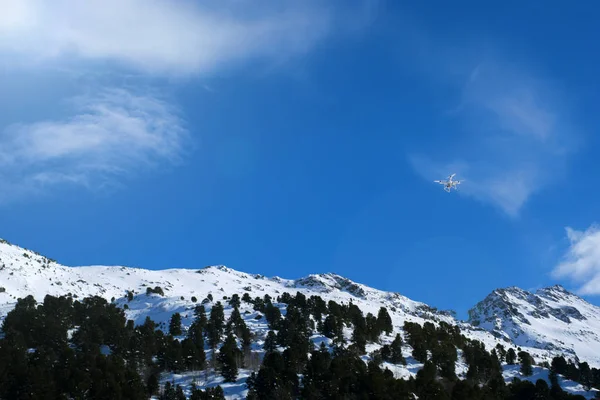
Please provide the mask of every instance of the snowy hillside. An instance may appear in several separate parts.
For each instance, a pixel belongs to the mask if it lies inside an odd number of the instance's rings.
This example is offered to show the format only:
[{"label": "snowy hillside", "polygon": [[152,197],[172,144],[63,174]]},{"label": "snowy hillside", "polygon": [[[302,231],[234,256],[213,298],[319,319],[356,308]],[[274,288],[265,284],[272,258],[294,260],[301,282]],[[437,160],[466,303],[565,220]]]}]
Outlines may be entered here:
[{"label": "snowy hillside", "polygon": [[[186,269],[149,270],[116,266],[67,267],[34,252],[0,240],[0,321],[13,308],[18,298],[33,295],[39,302],[48,294],[56,296],[70,294],[75,298],[99,295],[124,308],[128,318],[141,325],[148,316],[165,329],[173,313],[181,313],[184,332],[192,322],[195,303],[200,304],[210,293],[215,301],[224,302],[226,317],[232,312],[223,298],[236,294],[241,295],[247,292],[253,298],[268,295],[275,299],[285,292],[321,296],[325,301],[332,300],[338,303],[353,303],[365,313],[377,314],[380,307],[386,307],[391,317],[395,333],[382,337],[382,344],[368,344],[368,353],[391,341],[397,332],[401,332],[405,321],[420,323],[444,321],[458,326],[466,337],[481,341],[489,351],[499,343],[506,347],[517,346],[530,353],[538,363],[551,360],[552,356],[562,354],[564,349],[573,349],[582,361],[588,361],[591,366],[600,366],[600,340],[595,332],[600,332],[600,312],[597,308],[559,287],[545,288],[534,295],[515,288],[497,290],[470,312],[472,324],[456,320],[450,312],[441,311],[397,293],[381,291],[355,282],[335,274],[317,274],[294,280],[244,273],[222,266],[212,266],[196,270]],[[261,347],[269,327],[263,316],[245,304],[240,310],[247,325],[257,338],[256,349]],[[388,365],[397,377],[414,376],[423,365],[411,358],[410,349],[407,345],[404,353],[408,362],[406,366]],[[235,384],[223,384],[228,398],[243,398],[243,383],[250,371],[241,371],[240,380]],[[566,381],[563,386],[572,392],[583,392],[580,384]],[[222,383],[217,376],[205,376],[204,386]],[[199,376],[175,376],[176,382],[189,383]],[[459,376],[464,376],[467,367],[459,361],[455,370]],[[312,339],[316,345],[330,340],[315,333]],[[511,379],[515,372],[513,366],[507,366],[505,379]],[[147,290],[160,287],[165,295],[147,294]],[[548,371],[535,366],[535,374],[543,376]],[[206,307],[209,312],[213,302],[207,302]],[[133,292],[132,299],[127,297],[129,291]]]},{"label": "snowy hillside", "polygon": [[561,352],[568,356],[576,356],[594,366],[600,365],[600,308],[591,304],[569,292],[559,285],[550,287],[541,289],[533,293],[514,287],[494,291],[469,311],[469,321],[472,325],[481,327],[520,346],[540,348]]},{"label": "snowy hillside", "polygon": [[[509,319],[504,316],[503,332],[512,332],[499,334],[496,326],[482,319],[478,327],[456,320],[450,312],[440,311],[423,303],[409,299],[398,293],[377,290],[334,274],[317,274],[294,280],[244,273],[222,266],[212,266],[196,270],[188,269],[151,270],[116,266],[95,266],[67,267],[37,253],[3,241],[0,244],[0,319],[13,307],[17,299],[31,294],[40,302],[46,294],[56,295],[71,294],[76,298],[98,295],[110,300],[114,298],[117,304],[125,304],[127,291],[131,291],[138,296],[127,312],[128,317],[141,324],[147,315],[157,322],[166,322],[172,313],[192,308],[192,295],[200,300],[211,293],[216,299],[248,291],[252,297],[268,295],[274,298],[284,292],[320,295],[325,301],[332,300],[341,303],[353,302],[365,313],[376,313],[381,306],[388,308],[396,331],[407,321],[422,323],[426,321],[442,321],[459,325],[465,336],[482,341],[490,350],[498,343],[506,344],[515,339],[515,344],[530,349],[531,354],[542,360],[558,353],[549,342],[561,343],[560,350],[575,348],[579,357],[593,365],[600,365],[600,351],[600,340],[595,332],[600,332],[600,313],[598,308],[573,295],[555,287],[541,290],[535,300],[526,292],[516,288],[497,290],[474,309],[500,316],[496,310],[511,310],[515,316],[528,316]],[[166,295],[150,301],[145,290],[160,286]],[[475,325],[477,313],[471,310],[471,322]],[[535,309],[536,305],[547,304],[546,308]],[[590,351],[586,351],[584,343],[589,343]],[[585,319],[579,319],[578,308]],[[561,334],[567,328],[568,335]],[[563,322],[568,317],[571,323]],[[526,323],[527,318],[533,325]]]}]

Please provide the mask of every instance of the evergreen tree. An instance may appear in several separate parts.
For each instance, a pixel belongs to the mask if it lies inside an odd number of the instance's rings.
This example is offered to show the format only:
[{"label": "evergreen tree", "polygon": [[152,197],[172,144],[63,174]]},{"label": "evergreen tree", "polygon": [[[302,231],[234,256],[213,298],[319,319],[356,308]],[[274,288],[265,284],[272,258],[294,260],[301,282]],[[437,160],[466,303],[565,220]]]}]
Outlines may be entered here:
[{"label": "evergreen tree", "polygon": [[389,362],[396,364],[401,364],[406,365],[406,361],[403,356],[402,351],[402,339],[400,334],[396,334],[395,340],[391,343],[390,348]]},{"label": "evergreen tree", "polygon": [[[269,325],[270,329],[274,329],[278,324],[281,318],[281,313],[279,309],[270,302],[269,303],[268,301],[264,307],[264,314],[267,321]],[[262,301],[262,299],[258,298],[258,299]]]},{"label": "evergreen tree", "polygon": [[157,394],[159,389],[159,382],[157,374],[151,374],[148,379],[147,384],[147,391],[150,396]]},{"label": "evergreen tree", "polygon": [[200,350],[204,351],[204,346],[203,327],[200,318],[196,318],[192,323],[187,333],[187,338]]},{"label": "evergreen tree", "polygon": [[252,303],[252,300],[248,292],[245,292],[243,295],[241,300],[247,303]]},{"label": "evergreen tree", "polygon": [[266,307],[267,303],[261,298],[257,296],[254,300],[253,310],[258,311],[264,313],[266,312]]},{"label": "evergreen tree", "polygon": [[233,294],[230,300],[229,301],[229,305],[234,308],[239,308],[241,304],[240,298],[238,294]]},{"label": "evergreen tree", "polygon": [[366,353],[366,349],[365,349],[367,341],[367,336],[365,320],[361,318],[357,320],[357,323],[354,327],[352,336],[352,340],[357,351],[360,356]]},{"label": "evergreen tree", "polygon": [[521,367],[520,369],[521,373],[525,376],[531,376],[533,373],[532,364],[533,366],[533,360],[529,353],[522,351],[521,350],[518,354],[519,359]]},{"label": "evergreen tree", "polygon": [[564,375],[567,373],[568,365],[566,360],[561,356],[556,356],[558,357],[554,357],[551,363],[551,370],[555,372],[557,374]]},{"label": "evergreen tree", "polygon": [[222,305],[219,301],[213,305],[210,313],[210,317],[206,329],[208,342],[212,350],[214,350],[220,341],[223,333],[224,327],[224,310]]},{"label": "evergreen tree", "polygon": [[515,364],[517,359],[517,355],[514,349],[513,348],[509,348],[506,355],[506,363],[509,365],[513,365]]},{"label": "evergreen tree", "polygon": [[506,353],[507,353],[503,345],[499,343],[498,343],[495,348],[498,358],[501,363],[505,361],[506,357]]},{"label": "evergreen tree", "polygon": [[199,321],[198,322],[202,328],[205,328],[207,324],[206,312],[205,308],[203,304],[199,304],[201,305],[197,305],[194,307],[194,311],[195,321]]},{"label": "evergreen tree", "polygon": [[275,334],[271,329],[268,333],[264,343],[263,349],[264,349],[266,353],[273,352],[277,349],[277,342],[276,344],[277,339]]},{"label": "evergreen tree", "polygon": [[242,358],[242,354],[236,343],[235,338],[230,333],[226,338],[222,347],[219,349],[218,360],[220,364],[221,374],[225,379],[225,382],[235,382],[238,374],[238,367],[241,363]]},{"label": "evergreen tree", "polygon": [[338,322],[338,318],[334,315],[329,314],[325,319],[323,323],[323,330],[322,334],[328,338],[333,339],[342,335],[342,323]]},{"label": "evergreen tree", "polygon": [[182,386],[178,385],[176,386],[175,395],[175,399],[178,400],[187,400],[182,388],[180,387]]},{"label": "evergreen tree", "polygon": [[181,323],[181,317],[180,313],[174,313],[171,318],[170,320],[169,329],[169,333],[174,336],[178,336],[182,334]]},{"label": "evergreen tree", "polygon": [[332,378],[329,371],[331,360],[330,354],[322,341],[320,350],[311,352],[311,357],[305,368],[303,380],[303,388],[301,393],[303,398],[318,398],[323,396],[322,390],[328,386],[329,382]]},{"label": "evergreen tree", "polygon": [[175,390],[172,385],[171,382],[166,382],[164,387],[163,392],[160,397],[160,400],[176,400]]},{"label": "evergreen tree", "polygon": [[593,382],[593,377],[592,372],[587,362],[583,362],[579,364],[579,382],[583,385],[586,390],[590,390],[592,386]]},{"label": "evergreen tree", "polygon": [[217,301],[211,309],[209,321],[216,329],[218,331],[222,333],[224,326],[224,310],[223,306],[220,301]]},{"label": "evergreen tree", "polygon": [[203,369],[205,365],[206,357],[203,347],[198,347],[191,339],[185,338],[181,343],[181,348],[182,356],[185,366],[187,370],[192,370]]},{"label": "evergreen tree", "polygon": [[281,399],[283,400],[292,399],[291,393],[297,381],[297,376],[290,374],[283,356],[278,351],[266,354],[258,373],[253,375],[248,388],[249,390],[247,398],[250,400],[275,399]]},{"label": "evergreen tree", "polygon": [[376,317],[372,313],[368,313],[365,318],[367,337],[368,341],[373,342],[377,342],[381,333],[381,330]]},{"label": "evergreen tree", "polygon": [[386,308],[384,307],[380,307],[377,318],[377,322],[378,328],[380,332],[384,332],[388,335],[390,335],[393,329],[392,319],[391,318]]}]

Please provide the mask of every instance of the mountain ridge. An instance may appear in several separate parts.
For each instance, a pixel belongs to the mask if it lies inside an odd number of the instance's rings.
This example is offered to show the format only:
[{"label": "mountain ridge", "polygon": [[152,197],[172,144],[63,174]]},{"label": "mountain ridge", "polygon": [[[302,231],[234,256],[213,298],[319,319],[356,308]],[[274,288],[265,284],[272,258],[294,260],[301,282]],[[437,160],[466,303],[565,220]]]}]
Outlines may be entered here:
[{"label": "mountain ridge", "polygon": [[[457,319],[451,311],[441,311],[425,303],[413,300],[396,292],[388,292],[366,286],[334,273],[311,274],[297,279],[289,279],[242,272],[223,265],[206,266],[198,269],[175,268],[158,270],[119,266],[84,266],[68,267],[38,253],[0,239],[0,320],[13,308],[17,298],[32,294],[39,302],[47,293],[55,296],[70,294],[75,298],[96,295],[109,299],[122,307],[128,304],[127,316],[140,324],[148,315],[165,323],[173,312],[183,312],[184,324],[191,321],[191,297],[195,295],[229,295],[246,292],[261,296],[267,294],[275,297],[286,291],[320,295],[341,302],[353,302],[366,312],[376,313],[380,306],[388,308],[394,320],[395,329],[400,330],[404,322],[443,321],[460,327],[467,336],[482,341],[490,349],[498,343],[511,343],[528,349],[541,360],[547,360],[557,354],[587,361],[593,366],[600,366],[600,339],[595,332],[600,332],[600,309],[566,290],[562,285],[552,285],[532,293],[514,286],[496,289],[469,311],[469,318],[465,321]],[[164,291],[165,297],[154,303],[146,301],[144,297],[148,290],[158,286]],[[539,322],[552,322],[552,329],[543,331]],[[131,303],[127,300],[127,291],[135,293],[135,301]],[[559,334],[569,324],[572,328],[567,336]]]}]

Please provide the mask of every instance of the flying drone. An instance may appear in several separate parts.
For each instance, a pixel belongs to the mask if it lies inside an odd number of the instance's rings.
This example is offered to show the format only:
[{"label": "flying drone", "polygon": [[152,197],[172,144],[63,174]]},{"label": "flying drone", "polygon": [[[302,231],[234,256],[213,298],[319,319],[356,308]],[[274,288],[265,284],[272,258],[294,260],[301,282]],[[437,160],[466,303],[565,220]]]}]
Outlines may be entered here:
[{"label": "flying drone", "polygon": [[457,173],[451,174],[453,175],[448,176],[447,180],[437,180],[433,182],[438,183],[444,185],[444,188],[443,188],[446,192],[450,192],[453,187],[456,191],[457,189],[457,185],[458,185],[462,182],[459,180],[453,180],[453,179],[456,174]]}]

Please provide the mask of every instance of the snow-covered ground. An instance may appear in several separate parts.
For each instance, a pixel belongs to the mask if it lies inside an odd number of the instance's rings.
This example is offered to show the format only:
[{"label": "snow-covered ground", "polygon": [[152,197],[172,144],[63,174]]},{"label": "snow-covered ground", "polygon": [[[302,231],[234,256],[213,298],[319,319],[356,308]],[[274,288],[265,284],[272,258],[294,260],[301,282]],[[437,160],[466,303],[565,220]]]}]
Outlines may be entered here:
[{"label": "snow-covered ground", "polygon": [[567,357],[576,355],[583,361],[587,361],[590,365],[598,367],[600,363],[600,308],[567,291],[562,286],[556,285],[551,287],[540,289],[534,294],[515,287],[495,290],[469,312],[471,323],[508,339],[520,346],[542,348],[566,353]]},{"label": "snow-covered ground", "polygon": [[[126,316],[139,324],[149,317],[165,330],[173,313],[180,312],[184,330],[192,323],[194,307],[210,294],[224,305],[227,318],[231,310],[224,297],[247,292],[252,298],[270,295],[274,300],[285,291],[294,294],[298,291],[308,296],[315,294],[342,304],[351,301],[365,313],[377,314],[380,307],[386,307],[393,321],[394,331],[389,337],[382,336],[382,343],[390,342],[406,321],[419,323],[443,321],[459,325],[464,336],[481,341],[490,350],[499,343],[507,347],[520,347],[531,354],[537,362],[548,361],[556,354],[577,354],[580,360],[596,367],[600,366],[600,341],[596,333],[600,331],[600,309],[558,287],[544,289],[535,295],[515,288],[496,291],[477,306],[471,313],[471,321],[480,323],[477,327],[469,323],[456,320],[451,313],[439,311],[423,303],[409,299],[398,293],[381,291],[352,281],[335,274],[317,274],[294,280],[244,273],[222,266],[212,266],[196,270],[186,269],[150,270],[117,266],[94,266],[66,267],[29,250],[0,241],[0,320],[14,307],[17,299],[32,294],[39,302],[48,294],[56,296],[70,294],[77,298],[98,295],[121,306],[127,305]],[[268,329],[266,321],[246,303],[242,302],[241,312],[248,326],[258,339],[255,347],[258,352]],[[187,373],[162,377],[188,386],[195,379],[200,387],[221,384],[220,378],[214,374]],[[405,349],[407,367],[387,365],[399,378],[414,375],[422,365],[413,361],[408,345]],[[221,385],[229,398],[243,398],[245,391],[243,384],[250,371],[241,370],[238,383]],[[146,294],[146,288],[161,287],[165,295]],[[565,389],[571,391],[583,390],[578,384],[565,382]],[[513,367],[506,367],[505,376],[510,380],[515,372]],[[459,362],[456,369],[459,376],[465,372],[464,363]],[[312,338],[316,345],[327,338],[316,335]],[[127,300],[127,291],[134,291],[134,300]],[[375,350],[379,345],[369,344],[367,351]],[[208,302],[204,305],[209,312],[213,303]],[[544,371],[536,367],[536,374],[544,375]],[[195,295],[197,302],[191,300]]]}]

